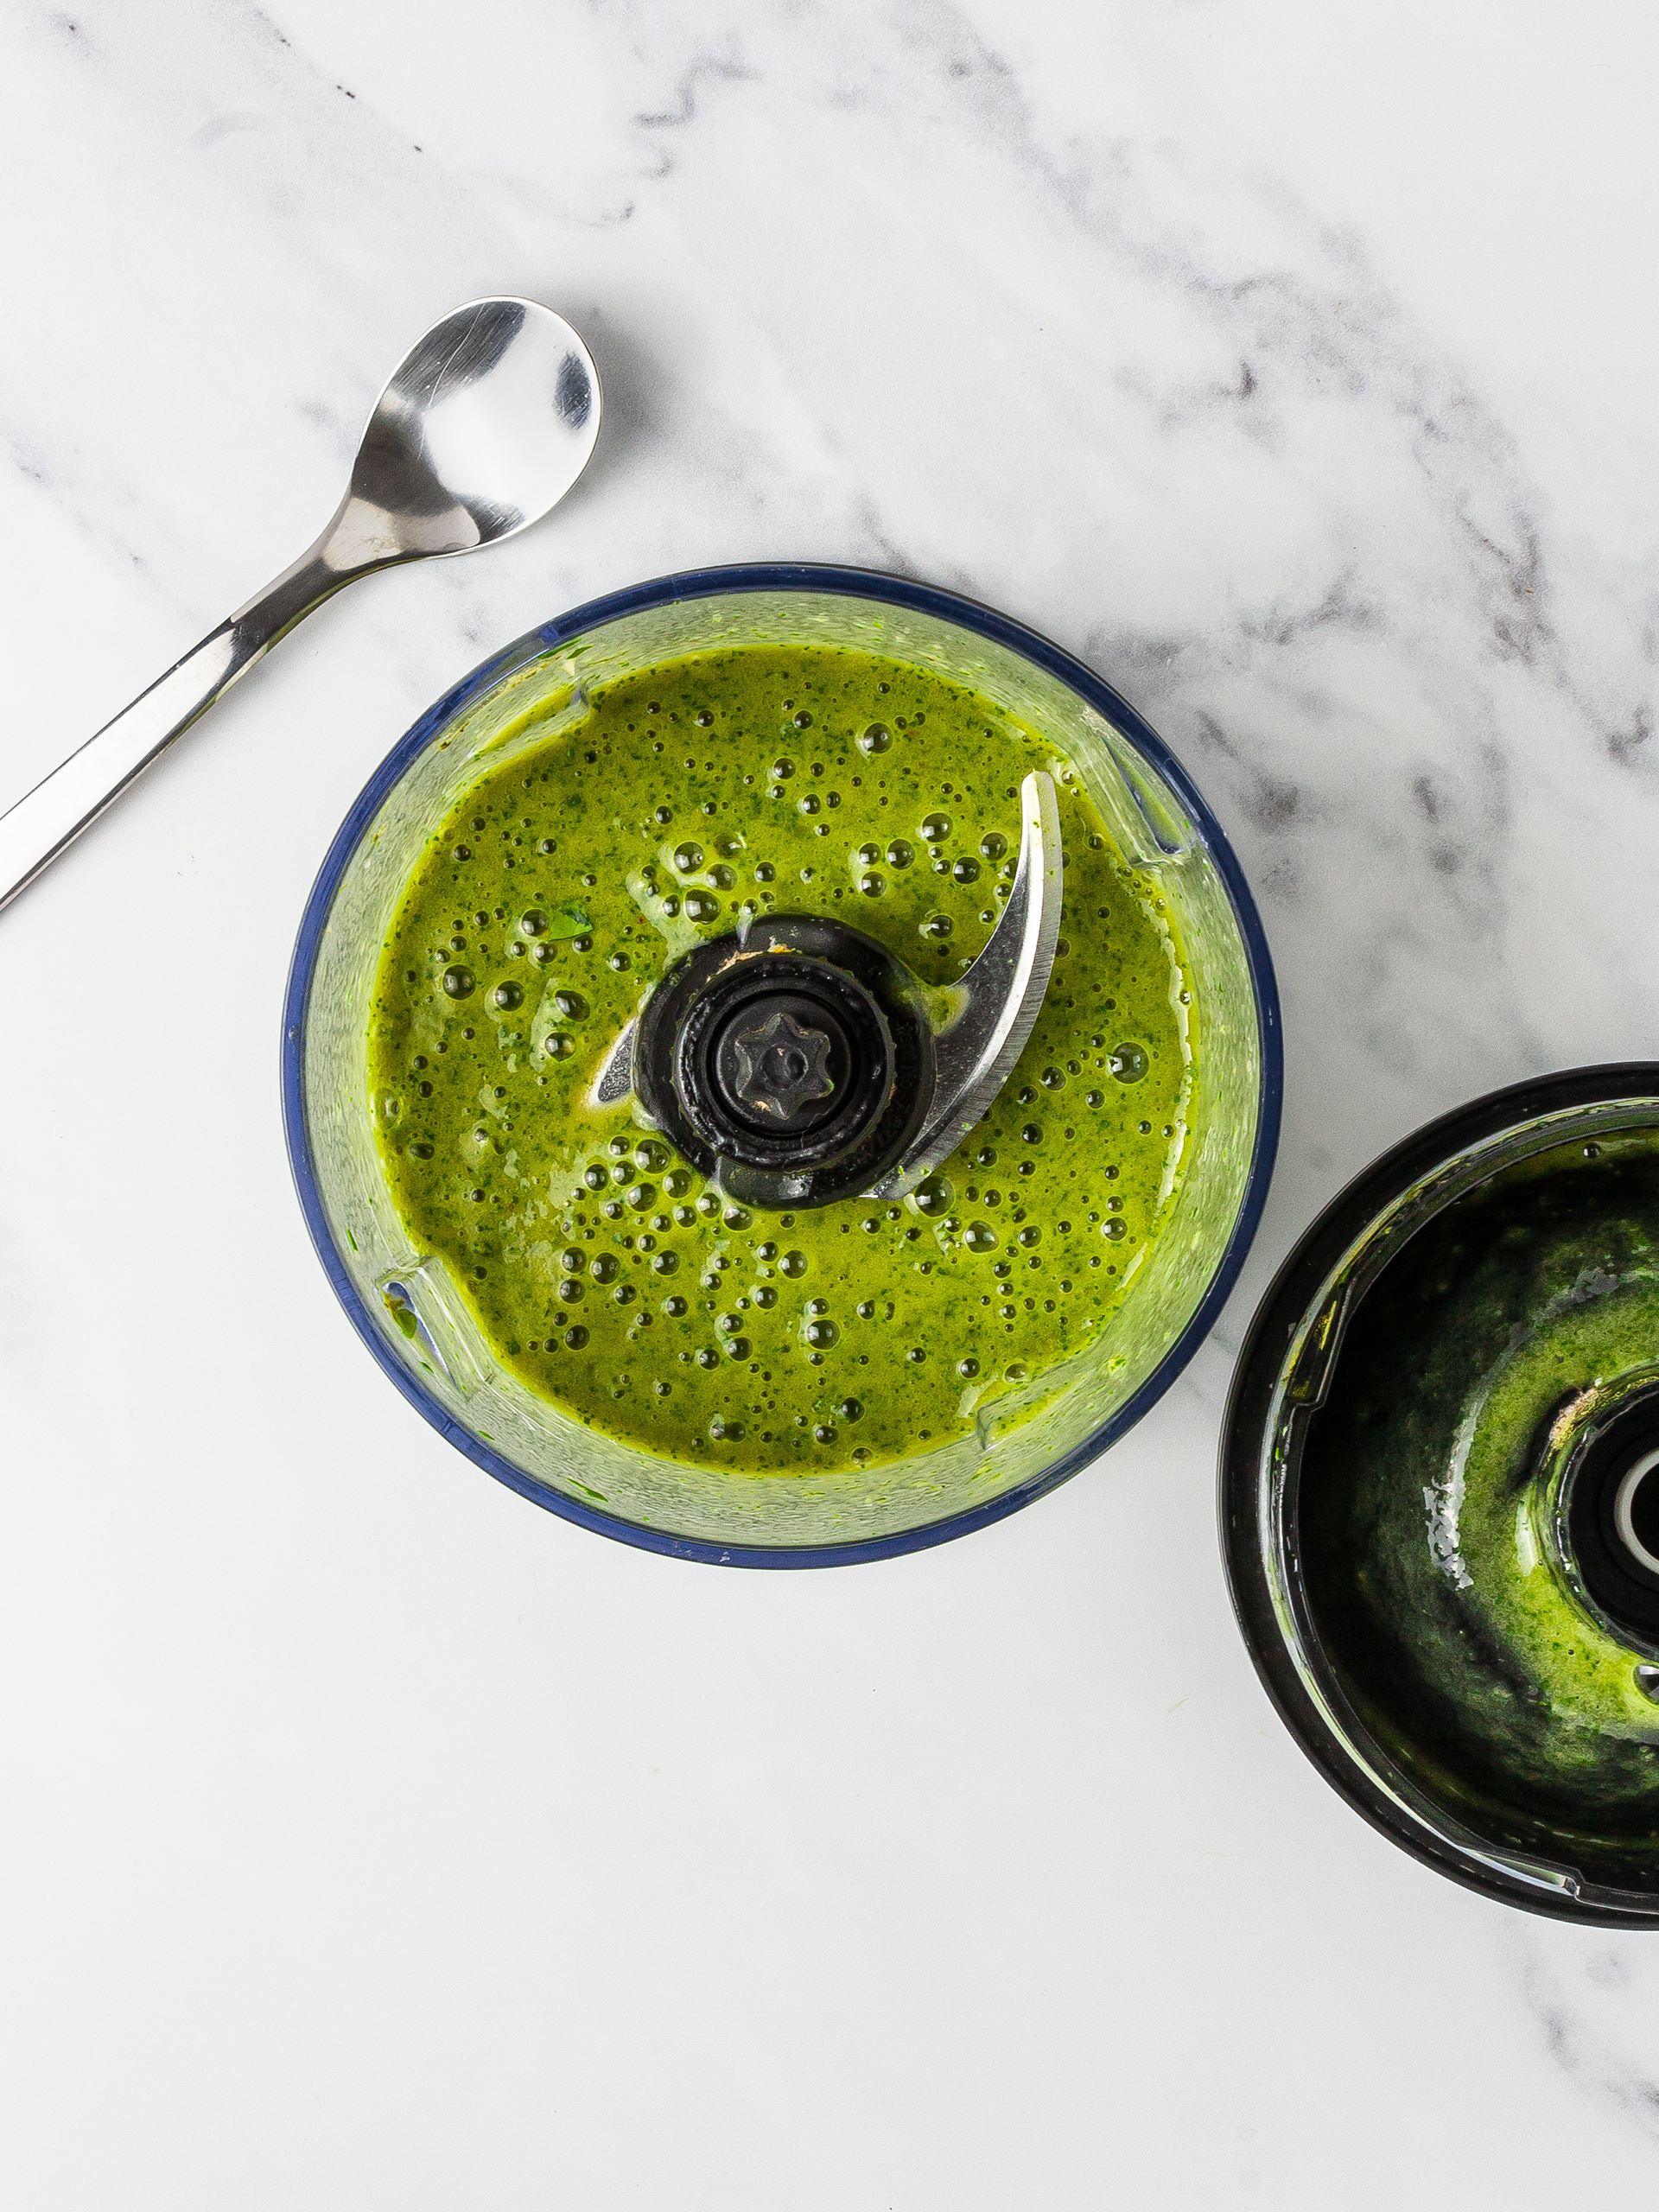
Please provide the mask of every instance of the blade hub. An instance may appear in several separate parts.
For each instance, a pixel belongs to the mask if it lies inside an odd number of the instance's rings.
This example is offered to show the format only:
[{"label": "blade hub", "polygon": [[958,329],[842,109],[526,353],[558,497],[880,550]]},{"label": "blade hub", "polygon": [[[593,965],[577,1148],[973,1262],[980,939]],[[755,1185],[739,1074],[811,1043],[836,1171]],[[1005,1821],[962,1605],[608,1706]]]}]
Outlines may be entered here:
[{"label": "blade hub", "polygon": [[817,1205],[868,1187],[897,1161],[916,1133],[933,1087],[932,1034],[906,994],[905,972],[884,949],[858,931],[820,917],[778,917],[698,947],[668,970],[641,1014],[633,1050],[632,1080],[643,1109],[694,1164],[733,1195],[760,1206]]}]

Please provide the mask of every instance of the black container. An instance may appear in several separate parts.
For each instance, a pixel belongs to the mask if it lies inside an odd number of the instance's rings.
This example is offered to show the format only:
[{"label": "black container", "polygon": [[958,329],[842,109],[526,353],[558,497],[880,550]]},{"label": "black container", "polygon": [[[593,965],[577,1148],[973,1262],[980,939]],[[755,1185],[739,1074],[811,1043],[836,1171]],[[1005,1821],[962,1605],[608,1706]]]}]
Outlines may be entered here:
[{"label": "black container", "polygon": [[[1489,1704],[1477,1715],[1484,1738],[1464,1762],[1455,1697],[1434,1707],[1433,1756],[1402,1753],[1387,1681],[1361,1654],[1389,1578],[1367,1566],[1355,1581],[1369,1595],[1347,1605],[1331,1598],[1329,1528],[1368,1525],[1334,1516],[1328,1498],[1351,1478],[1332,1439],[1351,1433],[1352,1382],[1394,1306],[1368,1300],[1395,1299],[1440,1248],[1459,1255],[1462,1215],[1444,1218],[1458,1199],[1481,1206],[1492,1178],[1516,1167],[1501,1189],[1521,1192],[1513,1236],[1529,1237],[1528,1211],[1554,1160],[1618,1153],[1659,1192],[1659,1064],[1635,1063],[1573,1071],[1492,1093],[1430,1124],[1389,1151],[1332,1202],[1291,1252],[1254,1319],[1236,1368],[1223,1434],[1220,1506],[1223,1543],[1235,1608],[1257,1671],[1285,1722],[1318,1768],[1356,1810],[1421,1862],[1491,1897],[1554,1916],[1602,1926],[1659,1925],[1659,1749],[1619,1741],[1610,1752],[1640,1777],[1653,1761],[1653,1850],[1646,1852],[1645,1796],[1624,1798],[1617,1836],[1563,1815],[1516,1816],[1493,1771],[1503,1760],[1503,1724]],[[1659,1424],[1659,1383],[1637,1369],[1614,1417],[1585,1423],[1576,1518],[1561,1492],[1548,1530],[1560,1533],[1550,1602],[1580,1606],[1592,1637],[1613,1637],[1630,1664],[1626,1697],[1659,1700],[1659,1671],[1637,1609],[1601,1604],[1605,1563],[1571,1556],[1572,1533],[1604,1524],[1583,1505],[1592,1476],[1648,1405]],[[1518,1773],[1522,1733],[1554,1713],[1545,1690],[1517,1681],[1510,1667]],[[1408,1401],[1428,1363],[1402,1368],[1398,1396]],[[1557,1447],[1565,1415],[1541,1429],[1535,1452]],[[1397,1498],[1407,1501],[1411,1462],[1402,1454]],[[1433,1315],[1433,1304],[1415,1293],[1414,1313]],[[1438,1222],[1437,1243],[1412,1241]],[[1419,1560],[1411,1569],[1427,1587],[1429,1569]],[[1425,1530],[1426,1556],[1439,1539]]]}]

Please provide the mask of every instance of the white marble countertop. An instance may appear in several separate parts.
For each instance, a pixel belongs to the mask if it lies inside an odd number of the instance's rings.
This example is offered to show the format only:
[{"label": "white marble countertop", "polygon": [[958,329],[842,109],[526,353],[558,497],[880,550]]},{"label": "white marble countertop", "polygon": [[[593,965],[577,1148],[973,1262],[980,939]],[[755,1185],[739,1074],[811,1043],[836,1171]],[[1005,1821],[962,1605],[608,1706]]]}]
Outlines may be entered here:
[{"label": "white marble countertop", "polygon": [[[609,398],[601,454],[554,521],[488,556],[378,578],[322,612],[0,924],[5,1081],[0,1087],[0,2196],[34,2212],[68,2208],[740,2208],[841,2212],[1457,2206],[1635,2200],[1659,2162],[1659,1941],[1565,1929],[1469,1897],[1374,1836],[1313,1773],[1259,1691],[1230,1616],[1212,1526],[1215,1439],[1232,1354],[1276,1259],[1344,1178],[1423,1118],[1505,1079],[1658,1050],[1649,948],[1659,924],[1653,130],[1659,26],[1637,0],[1571,10],[1531,0],[507,0],[463,11],[410,0],[22,3],[0,26],[6,201],[0,362],[10,798],[282,564],[321,524],[380,376],[437,312],[487,289],[544,297],[589,336]],[[302,898],[349,798],[420,708],[488,650],[565,606],[667,569],[756,556],[896,567],[992,601],[1080,652],[1145,710],[1207,790],[1258,889],[1286,999],[1289,1098],[1281,1169],[1253,1260],[1220,1328],[1166,1400],[1094,1471],[988,1533],[888,1565],[813,1575],[722,1573],[630,1552],[537,1512],[468,1466],[397,1400],[356,1343],[310,1253],[288,1179],[275,1084],[278,998]]]}]

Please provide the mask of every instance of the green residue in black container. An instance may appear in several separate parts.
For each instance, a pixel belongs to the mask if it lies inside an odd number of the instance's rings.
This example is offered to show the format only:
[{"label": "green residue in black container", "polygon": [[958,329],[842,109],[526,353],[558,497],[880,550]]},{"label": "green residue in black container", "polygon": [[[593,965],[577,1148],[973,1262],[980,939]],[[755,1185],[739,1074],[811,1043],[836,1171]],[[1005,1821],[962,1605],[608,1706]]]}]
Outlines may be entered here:
[{"label": "green residue in black container", "polygon": [[1598,1620],[1552,1554],[1540,1470],[1586,1396],[1659,1361],[1659,1136],[1643,1130],[1595,1144],[1562,1145],[1505,1170],[1447,1206],[1406,1243],[1350,1319],[1325,1403],[1312,1421],[1301,1471],[1299,1530],[1309,1604],[1343,1688],[1370,1732],[1427,1795],[1502,1846],[1576,1865],[1611,1883],[1659,1878],[1659,1709],[1643,1693],[1635,1669],[1644,1656]]}]

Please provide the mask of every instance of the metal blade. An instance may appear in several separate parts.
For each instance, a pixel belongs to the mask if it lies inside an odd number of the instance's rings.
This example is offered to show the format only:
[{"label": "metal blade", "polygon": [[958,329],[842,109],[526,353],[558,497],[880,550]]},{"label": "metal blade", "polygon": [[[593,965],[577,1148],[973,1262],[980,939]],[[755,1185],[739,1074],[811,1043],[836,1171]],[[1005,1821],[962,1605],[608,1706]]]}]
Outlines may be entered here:
[{"label": "metal blade", "polygon": [[596,1107],[608,1107],[620,1103],[630,1096],[632,1087],[632,1050],[636,1023],[631,1020],[618,1035],[600,1069],[590,1094],[590,1103]]},{"label": "metal blade", "polygon": [[1027,1042],[1048,986],[1061,920],[1063,876],[1062,847],[1055,791],[1050,776],[1039,771],[1025,777],[1020,793],[1023,830],[1019,862],[1012,893],[990,940],[956,987],[962,1009],[936,1040],[936,1083],[933,1103],[921,1132],[899,1163],[866,1195],[882,1199],[904,1196],[942,1162],[989,1109]]}]

